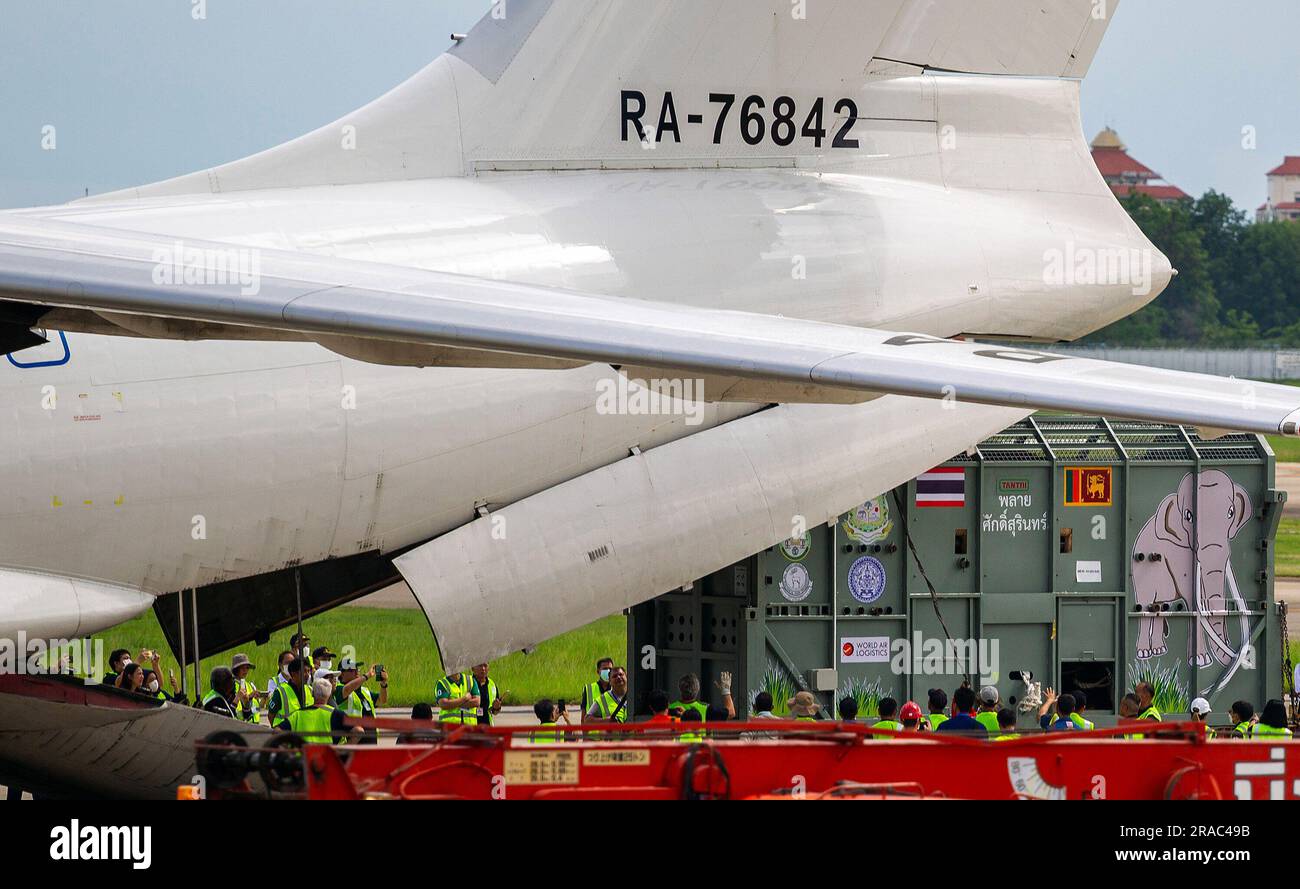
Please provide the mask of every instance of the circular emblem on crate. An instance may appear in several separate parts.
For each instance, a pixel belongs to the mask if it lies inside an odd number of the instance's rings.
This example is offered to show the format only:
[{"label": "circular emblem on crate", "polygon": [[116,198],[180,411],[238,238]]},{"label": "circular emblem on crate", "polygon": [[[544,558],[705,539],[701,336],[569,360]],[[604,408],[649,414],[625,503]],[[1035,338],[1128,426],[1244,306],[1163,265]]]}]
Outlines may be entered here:
[{"label": "circular emblem on crate", "polygon": [[787,560],[794,562],[802,561],[807,555],[811,548],[812,538],[811,533],[806,533],[800,538],[792,538],[780,544],[780,551]]},{"label": "circular emblem on crate", "polygon": [[871,556],[863,556],[855,561],[848,571],[848,582],[850,593],[855,600],[864,604],[873,603],[881,597],[885,589],[887,577],[885,568],[879,560]]},{"label": "circular emblem on crate", "polygon": [[807,570],[801,563],[793,563],[786,567],[779,585],[780,592],[785,599],[791,602],[800,602],[806,599],[812,593],[813,583]]},{"label": "circular emblem on crate", "polygon": [[863,504],[847,515],[842,525],[844,532],[850,539],[862,544],[873,544],[888,537],[893,528],[893,524],[886,496],[881,496]]}]

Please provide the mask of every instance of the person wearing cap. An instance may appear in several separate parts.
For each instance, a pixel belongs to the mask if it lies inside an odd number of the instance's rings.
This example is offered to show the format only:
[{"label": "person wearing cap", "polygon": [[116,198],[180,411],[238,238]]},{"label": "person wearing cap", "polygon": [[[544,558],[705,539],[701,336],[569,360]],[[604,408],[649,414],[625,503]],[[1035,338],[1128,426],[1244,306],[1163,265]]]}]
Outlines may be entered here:
[{"label": "person wearing cap", "polygon": [[1277,739],[1290,738],[1293,734],[1286,725],[1286,711],[1284,703],[1278,699],[1271,699],[1265,705],[1256,724],[1252,728],[1250,734],[1251,738]]},{"label": "person wearing cap", "polygon": [[1191,702],[1189,709],[1191,720],[1203,724],[1205,734],[1209,738],[1213,738],[1215,735],[1214,729],[1208,724],[1208,717],[1211,712],[1211,707],[1207,699],[1203,697],[1198,697]]},{"label": "person wearing cap", "polygon": [[1083,715],[1087,706],[1087,701],[1086,694],[1082,691],[1076,689],[1072,694],[1075,700],[1075,710],[1070,714],[1070,718],[1079,730],[1094,730],[1096,726]]},{"label": "person wearing cap", "polygon": [[[870,727],[877,729],[895,732],[902,730],[901,724],[895,720],[898,710],[898,702],[893,698],[887,696],[879,700],[877,707],[879,719]],[[872,736],[878,739],[882,736]]]},{"label": "person wearing cap", "polygon": [[[340,670],[335,688],[332,704],[349,718],[372,719],[378,715],[378,707],[386,705],[388,696],[388,675],[386,670],[376,673],[375,667],[364,673],[359,669],[366,665],[351,658],[343,658],[340,664]],[[356,744],[377,745],[377,730],[372,728],[362,728]],[[365,683],[374,678],[380,679],[380,697],[377,704]]]},{"label": "person wearing cap", "polygon": [[297,711],[311,705],[311,680],[308,661],[300,657],[293,657],[285,667],[285,681],[278,683],[268,702],[268,720],[274,728],[289,730],[289,718]]},{"label": "person wearing cap", "polygon": [[324,678],[337,678],[339,671],[333,669],[334,660],[337,656],[326,646],[319,646],[312,651],[309,663],[314,664],[313,673],[313,680]]},{"label": "person wearing cap", "polygon": [[312,653],[310,649],[311,638],[304,632],[301,636],[296,633],[290,637],[289,648],[293,653],[295,657],[302,657],[308,664],[309,670],[314,671],[316,666],[312,658]]},{"label": "person wearing cap", "polygon": [[255,666],[245,654],[235,654],[232,658],[230,669],[235,679],[237,691],[241,700],[246,702],[240,710],[240,718],[247,722],[255,724],[261,724],[261,713],[259,707],[259,699],[265,700],[266,695],[258,690],[251,680],[247,678]]},{"label": "person wearing cap", "polygon": [[956,711],[954,715],[942,723],[935,731],[942,732],[957,732],[968,733],[976,737],[986,737],[988,733],[987,728],[972,715],[976,705],[977,699],[975,691],[969,686],[964,684],[954,691],[952,698]]},{"label": "person wearing cap", "polygon": [[935,688],[928,691],[927,705],[929,710],[928,719],[931,730],[935,730],[948,719],[946,712],[949,698],[943,689]]},{"label": "person wearing cap", "polygon": [[993,735],[998,732],[997,713],[1000,708],[1000,695],[996,687],[988,684],[980,689],[978,695],[979,709],[974,718],[984,726],[989,735]]},{"label": "person wearing cap", "polygon": [[344,713],[330,704],[335,685],[333,679],[323,678],[314,681],[311,687],[312,705],[297,709],[288,719],[288,729],[301,736],[308,744],[342,744],[347,742],[349,735],[360,730],[347,728],[343,723]]},{"label": "person wearing cap", "polygon": [[1240,700],[1233,703],[1229,709],[1229,717],[1233,727],[1230,737],[1234,739],[1248,738],[1255,721],[1255,713],[1253,704],[1244,700]]},{"label": "person wearing cap", "polygon": [[899,718],[904,732],[920,732],[928,729],[928,724],[919,705],[913,701],[907,701],[899,711]]},{"label": "person wearing cap", "polygon": [[439,719],[441,724],[457,725],[466,724],[473,725],[478,723],[475,709],[478,704],[478,695],[473,693],[473,679],[471,675],[459,671],[448,675],[438,681],[435,687],[435,700],[440,712]]},{"label": "person wearing cap", "polygon": [[472,674],[471,693],[477,700],[476,712],[477,724],[489,726],[493,724],[495,716],[500,713],[503,704],[500,692],[495,682],[489,677],[489,665],[485,662],[472,667]]}]

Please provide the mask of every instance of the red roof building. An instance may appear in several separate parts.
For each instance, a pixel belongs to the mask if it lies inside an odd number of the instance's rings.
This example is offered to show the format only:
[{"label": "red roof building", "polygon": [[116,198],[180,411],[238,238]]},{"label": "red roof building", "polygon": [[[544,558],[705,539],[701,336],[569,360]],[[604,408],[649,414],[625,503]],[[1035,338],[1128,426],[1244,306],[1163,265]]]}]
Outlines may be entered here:
[{"label": "red roof building", "polygon": [[1282,164],[1267,174],[1268,192],[1268,201],[1257,210],[1256,220],[1260,222],[1279,221],[1300,221],[1300,156],[1287,156]]},{"label": "red roof building", "polygon": [[1164,181],[1159,174],[1127,153],[1127,149],[1113,129],[1107,127],[1093,141],[1091,146],[1093,159],[1106,182],[1118,197],[1123,198],[1134,192],[1145,194],[1162,203],[1168,203],[1191,199],[1189,195],[1178,187]]}]

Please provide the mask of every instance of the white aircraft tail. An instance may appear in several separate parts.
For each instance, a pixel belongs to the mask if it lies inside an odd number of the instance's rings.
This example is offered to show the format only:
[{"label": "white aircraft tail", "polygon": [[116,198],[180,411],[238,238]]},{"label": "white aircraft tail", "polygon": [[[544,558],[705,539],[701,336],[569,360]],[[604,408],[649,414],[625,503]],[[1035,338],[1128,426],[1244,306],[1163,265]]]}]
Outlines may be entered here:
[{"label": "white aircraft tail", "polygon": [[[1119,0],[497,0],[467,37],[409,81],[364,108],[300,139],[232,164],[106,197],[121,198],[466,176],[502,171],[704,166],[822,166],[918,152],[917,125],[931,144],[940,120],[935,91],[916,76],[927,70],[986,75],[1080,78],[1086,73]],[[892,78],[912,81],[908,89],[871,89]],[[923,170],[901,171],[911,178],[925,178]]]}]

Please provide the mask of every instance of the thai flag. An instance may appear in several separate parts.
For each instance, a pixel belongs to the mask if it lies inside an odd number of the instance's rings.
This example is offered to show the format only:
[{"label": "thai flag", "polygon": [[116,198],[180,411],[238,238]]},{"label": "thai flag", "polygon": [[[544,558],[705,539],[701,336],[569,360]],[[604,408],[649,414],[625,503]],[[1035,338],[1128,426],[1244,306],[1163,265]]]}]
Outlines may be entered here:
[{"label": "thai flag", "polygon": [[956,508],[965,506],[965,468],[936,468],[917,477],[916,484],[916,503],[917,507]]}]

